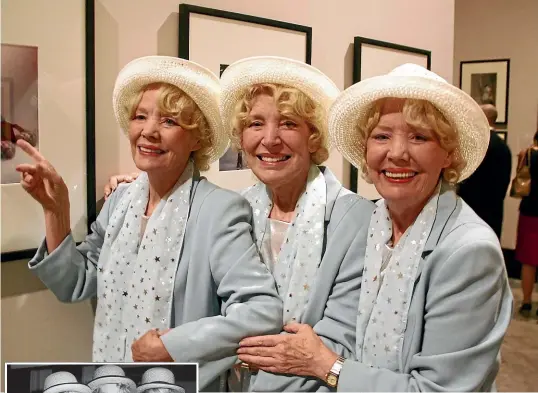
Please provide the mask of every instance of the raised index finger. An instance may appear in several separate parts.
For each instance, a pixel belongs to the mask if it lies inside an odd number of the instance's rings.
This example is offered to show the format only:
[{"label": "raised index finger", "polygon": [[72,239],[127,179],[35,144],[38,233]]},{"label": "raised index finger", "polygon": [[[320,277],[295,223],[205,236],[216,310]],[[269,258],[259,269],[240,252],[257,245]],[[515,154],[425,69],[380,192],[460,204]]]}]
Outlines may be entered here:
[{"label": "raised index finger", "polygon": [[45,159],[38,150],[31,145],[31,144],[26,141],[22,139],[18,139],[17,141],[17,145],[26,153],[37,162],[44,161]]}]

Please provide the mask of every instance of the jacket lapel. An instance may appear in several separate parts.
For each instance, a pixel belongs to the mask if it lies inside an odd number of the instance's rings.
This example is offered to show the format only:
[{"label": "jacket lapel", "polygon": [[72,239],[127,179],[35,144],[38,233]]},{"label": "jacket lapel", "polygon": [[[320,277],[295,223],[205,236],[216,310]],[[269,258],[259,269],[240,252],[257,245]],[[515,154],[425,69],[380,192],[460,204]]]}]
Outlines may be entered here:
[{"label": "jacket lapel", "polygon": [[434,250],[440,241],[450,219],[453,216],[458,204],[458,198],[455,192],[444,183],[441,188],[435,220],[432,229],[428,238],[421,257],[422,260],[418,267],[415,281],[418,280],[428,257]]}]

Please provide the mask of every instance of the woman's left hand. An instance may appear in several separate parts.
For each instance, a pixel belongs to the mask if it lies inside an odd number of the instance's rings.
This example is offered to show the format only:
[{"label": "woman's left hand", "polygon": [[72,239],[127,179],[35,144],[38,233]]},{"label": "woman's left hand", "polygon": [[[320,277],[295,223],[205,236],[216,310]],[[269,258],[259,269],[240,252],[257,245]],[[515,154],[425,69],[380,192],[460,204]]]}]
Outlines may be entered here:
[{"label": "woman's left hand", "polygon": [[307,376],[313,376],[323,380],[339,356],[325,346],[322,341],[313,330],[310,325],[294,323],[285,326],[283,330],[292,334],[280,335],[272,335],[244,338],[240,343],[240,347],[237,352],[240,360],[254,367],[268,372]]}]

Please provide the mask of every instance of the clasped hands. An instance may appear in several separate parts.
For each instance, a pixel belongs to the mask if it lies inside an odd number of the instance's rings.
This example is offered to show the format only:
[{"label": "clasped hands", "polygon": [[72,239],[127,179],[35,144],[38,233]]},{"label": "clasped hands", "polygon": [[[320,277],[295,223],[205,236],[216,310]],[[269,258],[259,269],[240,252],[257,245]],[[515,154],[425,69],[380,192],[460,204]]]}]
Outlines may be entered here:
[{"label": "clasped hands", "polygon": [[251,337],[243,339],[237,352],[239,359],[250,367],[273,373],[287,374],[316,377],[323,380],[339,356],[324,345],[320,338],[309,325],[296,323],[285,325],[284,330],[289,334],[271,335]]}]

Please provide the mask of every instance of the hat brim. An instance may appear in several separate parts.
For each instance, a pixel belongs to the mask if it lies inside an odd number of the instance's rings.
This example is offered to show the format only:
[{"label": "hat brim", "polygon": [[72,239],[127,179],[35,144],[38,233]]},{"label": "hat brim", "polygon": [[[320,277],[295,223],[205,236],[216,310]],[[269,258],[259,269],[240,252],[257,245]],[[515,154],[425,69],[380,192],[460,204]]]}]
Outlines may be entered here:
[{"label": "hat brim", "polygon": [[136,385],[134,381],[127,377],[119,376],[103,376],[105,377],[100,377],[93,380],[88,383],[88,387],[93,391],[99,387],[106,384],[123,384],[128,385],[133,392],[136,388]]},{"label": "hat brim", "polygon": [[148,56],[133,60],[124,67],[118,75],[114,89],[113,102],[114,111],[117,121],[124,132],[128,132],[130,119],[127,106],[135,95],[139,93],[141,89],[148,85],[156,83],[167,83],[177,87],[193,99],[204,115],[209,125],[213,138],[213,142],[208,152],[210,163],[217,160],[227,151],[229,144],[229,139],[223,128],[219,110],[220,90],[219,81],[215,74],[206,68],[194,62],[178,58],[163,56]]},{"label": "hat brim", "polygon": [[256,56],[240,60],[229,65],[223,73],[220,80],[222,92],[220,105],[222,118],[225,130],[230,134],[233,129],[232,125],[235,110],[238,103],[243,97],[248,88],[257,84],[269,83],[282,85],[294,88],[304,93],[317,104],[321,106],[326,115],[324,120],[326,123],[329,110],[340,91],[333,81],[318,69],[303,62],[287,58],[272,56]]},{"label": "hat brim", "polygon": [[71,391],[81,393],[91,393],[92,391],[93,390],[89,387],[83,384],[77,383],[62,383],[64,384],[59,384],[51,387],[43,391],[45,392],[42,393],[63,393],[67,391]]},{"label": "hat brim", "polygon": [[459,139],[459,145],[458,150],[466,163],[465,167],[461,170],[459,181],[466,179],[473,173],[483,160],[487,150],[490,136],[488,121],[479,105],[465,92],[443,81],[417,76],[388,75],[369,78],[346,89],[336,100],[330,110],[329,119],[329,126],[333,143],[343,156],[359,169],[363,153],[365,149],[357,136],[357,125],[364,120],[375,101],[385,98],[400,98],[419,99],[429,101],[441,112],[456,131]]},{"label": "hat brim", "polygon": [[137,388],[137,393],[142,393],[148,390],[148,389],[157,388],[164,388],[169,389],[174,392],[181,393],[185,393],[185,389],[179,386],[174,384],[170,384],[162,382],[152,382],[154,383],[149,383],[141,385]]}]

